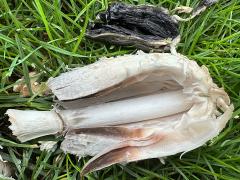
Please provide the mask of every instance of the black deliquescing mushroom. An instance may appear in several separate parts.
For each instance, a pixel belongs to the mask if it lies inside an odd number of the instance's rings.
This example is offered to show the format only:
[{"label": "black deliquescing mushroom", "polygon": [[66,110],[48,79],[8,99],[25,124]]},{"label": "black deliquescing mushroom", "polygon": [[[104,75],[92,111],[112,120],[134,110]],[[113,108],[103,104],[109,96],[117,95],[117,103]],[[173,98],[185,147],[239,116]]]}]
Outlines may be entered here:
[{"label": "black deliquescing mushroom", "polygon": [[[147,51],[163,52],[169,50],[171,45],[174,46],[180,40],[179,27],[179,21],[187,21],[193,18],[199,14],[207,8],[217,2],[217,0],[204,0],[194,9],[188,8],[188,13],[191,13],[191,17],[184,19],[176,15],[170,15],[167,9],[161,7],[157,7],[144,5],[135,6],[118,2],[111,5],[106,11],[99,14],[96,22],[90,25],[86,33],[86,37],[95,40],[100,41],[107,42],[111,44],[124,45],[130,45],[142,50]],[[179,7],[175,10],[185,12],[186,7]]]}]

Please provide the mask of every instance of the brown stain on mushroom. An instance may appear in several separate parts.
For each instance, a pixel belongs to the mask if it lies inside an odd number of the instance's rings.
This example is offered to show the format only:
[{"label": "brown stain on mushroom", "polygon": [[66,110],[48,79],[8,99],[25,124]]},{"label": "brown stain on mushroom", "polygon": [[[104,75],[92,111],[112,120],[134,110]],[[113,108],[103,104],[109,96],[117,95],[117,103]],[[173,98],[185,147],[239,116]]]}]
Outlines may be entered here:
[{"label": "brown stain on mushroom", "polygon": [[125,147],[113,150],[103,155],[86,165],[82,170],[81,175],[83,176],[88,173],[101,168],[101,167],[105,167],[119,162],[126,162],[134,160],[132,159],[137,159],[140,152],[139,151],[138,147],[133,147],[127,146],[129,147]]},{"label": "brown stain on mushroom", "polygon": [[99,127],[97,128],[84,128],[74,129],[69,131],[68,134],[88,134],[104,136],[109,136],[123,138],[131,139],[140,138],[146,137],[146,131],[142,128],[137,128],[133,129],[122,127]]},{"label": "brown stain on mushroom", "polygon": [[88,173],[93,171],[98,170],[116,163],[125,163],[140,160],[142,157],[142,153],[144,154],[150,146],[160,141],[164,138],[164,134],[158,133],[160,134],[153,134],[148,137],[145,139],[134,140],[126,141],[121,143],[111,150],[107,152],[105,152],[92,158],[85,166],[82,170],[81,175],[83,176]]}]

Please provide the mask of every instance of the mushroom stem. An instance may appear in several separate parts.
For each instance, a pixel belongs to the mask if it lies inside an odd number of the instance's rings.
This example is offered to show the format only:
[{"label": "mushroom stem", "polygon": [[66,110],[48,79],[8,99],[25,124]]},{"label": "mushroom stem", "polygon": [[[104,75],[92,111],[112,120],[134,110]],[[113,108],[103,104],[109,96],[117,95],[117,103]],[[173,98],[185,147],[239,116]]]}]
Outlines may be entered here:
[{"label": "mushroom stem", "polygon": [[183,94],[182,90],[172,91],[155,94],[139,97],[132,98],[113,102],[105,103],[99,105],[95,105],[80,109],[66,110],[58,112],[66,124],[68,128],[78,128],[103,126],[116,125],[136,122],[158,118],[167,116],[178,113],[183,112],[191,108],[192,104],[188,99],[187,95]]},{"label": "mushroom stem", "polygon": [[11,123],[10,129],[12,130],[14,135],[16,135],[21,142],[23,142],[43,136],[54,134],[56,134],[62,131],[63,129],[63,124],[61,120],[58,116],[54,111],[45,111],[25,110],[18,110],[10,109],[5,113],[9,116],[9,120]]},{"label": "mushroom stem", "polygon": [[6,114],[10,117],[9,119],[12,124],[10,128],[22,143],[23,142],[43,136],[61,133],[63,130],[63,122],[66,126],[66,129],[104,126],[131,123],[163,117],[183,112],[191,108],[192,104],[188,99],[187,95],[183,94],[182,90],[175,91],[165,92],[145,96],[132,98],[118,101],[100,104],[78,109],[65,110],[59,111],[59,115],[53,111],[45,111],[23,110],[17,110],[9,109]]}]

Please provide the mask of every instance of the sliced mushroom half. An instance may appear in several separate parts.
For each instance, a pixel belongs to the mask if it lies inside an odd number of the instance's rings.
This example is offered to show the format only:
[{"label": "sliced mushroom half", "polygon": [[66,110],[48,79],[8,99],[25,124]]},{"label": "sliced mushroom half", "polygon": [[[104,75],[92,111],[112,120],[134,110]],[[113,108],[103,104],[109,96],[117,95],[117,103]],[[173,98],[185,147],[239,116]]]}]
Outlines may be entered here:
[{"label": "sliced mushroom half", "polygon": [[89,155],[94,156],[83,168],[83,174],[109,166],[116,163],[127,162],[151,158],[158,158],[192,150],[202,145],[219,134],[231,117],[233,110],[227,93],[213,82],[206,67],[201,67],[195,62],[179,54],[175,55],[167,53],[145,53],[140,51],[134,55],[127,55],[109,58],[102,58],[98,62],[64,73],[59,76],[48,81],[48,86],[59,101],[58,107],[51,111],[17,110],[9,109],[7,113],[12,124],[10,127],[21,142],[50,134],[63,134],[65,138],[61,145],[61,149],[65,152],[75,154],[81,157]]}]

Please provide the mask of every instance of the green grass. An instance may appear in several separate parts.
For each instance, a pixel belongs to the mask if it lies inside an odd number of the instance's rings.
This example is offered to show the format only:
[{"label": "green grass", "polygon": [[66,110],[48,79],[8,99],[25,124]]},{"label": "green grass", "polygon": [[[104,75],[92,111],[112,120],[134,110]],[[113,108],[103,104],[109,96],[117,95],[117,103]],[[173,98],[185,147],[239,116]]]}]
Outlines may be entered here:
[{"label": "green grass", "polygon": [[[4,158],[13,163],[16,168],[16,176],[20,179],[79,179],[79,173],[83,165],[89,158],[79,160],[76,156],[65,155],[58,149],[53,152],[41,152],[35,145],[37,141],[21,144],[13,137],[6,127],[6,118],[4,114],[7,108],[49,110],[53,102],[51,97],[34,96],[27,98],[21,97],[12,91],[15,81],[23,76],[28,87],[31,91],[29,72],[34,71],[41,72],[41,81],[46,81],[49,77],[56,76],[70,68],[92,63],[102,56],[112,56],[135,52],[135,48],[105,45],[85,39],[84,33],[89,22],[93,21],[97,13],[107,8],[111,1],[105,0],[34,0],[14,0],[10,1],[2,0],[0,4],[0,77],[1,81],[0,88],[0,143],[4,148],[1,153]],[[240,114],[240,22],[240,0],[221,0],[218,4],[212,7],[192,21],[181,24],[181,32],[182,40],[178,47],[178,52],[183,54],[199,63],[207,66],[215,82],[228,92],[235,107],[234,117]],[[134,162],[127,165],[115,165],[100,171],[89,174],[86,178],[90,180],[99,179],[120,179],[124,180],[133,179],[143,180],[158,179],[217,179],[236,180],[240,179],[240,127],[239,118],[232,118],[220,135],[209,142],[204,146],[185,154],[180,158],[180,154],[168,157],[164,166],[157,159]],[[143,1],[125,1],[134,4],[142,3],[152,4],[172,9],[180,4],[185,5],[195,6],[200,0],[181,0],[179,4],[172,0],[155,0]]]}]

